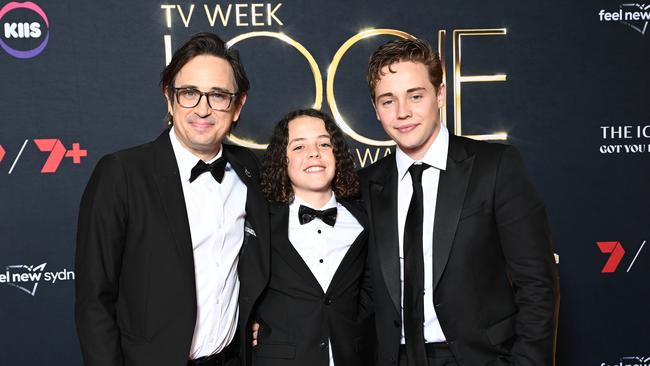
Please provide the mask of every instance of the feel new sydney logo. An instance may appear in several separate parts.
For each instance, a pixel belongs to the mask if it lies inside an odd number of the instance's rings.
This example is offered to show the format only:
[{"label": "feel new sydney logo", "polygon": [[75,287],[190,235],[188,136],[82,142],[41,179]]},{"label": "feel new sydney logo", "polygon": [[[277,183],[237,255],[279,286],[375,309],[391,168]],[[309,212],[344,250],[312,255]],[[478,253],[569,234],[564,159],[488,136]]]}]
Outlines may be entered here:
[{"label": "feel new sydney logo", "polygon": [[55,284],[64,281],[70,281],[75,279],[75,275],[73,271],[65,269],[57,271],[46,271],[47,262],[36,265],[9,265],[5,266],[5,271],[0,273],[0,284],[4,283],[34,297],[40,284]]},{"label": "feel new sydney logo", "polygon": [[627,26],[644,35],[648,28],[648,24],[650,21],[650,4],[628,3],[624,3],[619,6],[619,9],[610,11],[602,9],[597,12],[600,22],[619,22]]}]

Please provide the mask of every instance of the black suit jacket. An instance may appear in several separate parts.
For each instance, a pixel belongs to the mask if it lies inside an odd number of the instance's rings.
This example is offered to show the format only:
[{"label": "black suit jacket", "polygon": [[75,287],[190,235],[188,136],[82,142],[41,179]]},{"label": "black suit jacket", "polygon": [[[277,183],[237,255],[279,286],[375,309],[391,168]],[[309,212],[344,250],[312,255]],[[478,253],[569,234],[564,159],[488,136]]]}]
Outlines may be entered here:
[{"label": "black suit jacket", "polygon": [[328,338],[331,342],[335,366],[360,366],[372,364],[374,335],[370,330],[374,325],[368,315],[363,292],[364,280],[364,266],[367,250],[367,219],[361,208],[344,201],[340,201],[357,219],[364,228],[343,258],[326,292],[321,287],[307,265],[288,239],[289,205],[270,206],[271,242],[271,277],[268,287],[257,306],[256,317],[261,326],[258,338],[258,344],[253,350],[253,366],[293,365],[300,366],[329,366]]},{"label": "black suit jacket", "polygon": [[[462,137],[450,136],[447,169],[440,174],[433,232],[433,292],[432,301],[444,333],[459,364],[472,366],[509,364],[549,366],[553,364],[554,350],[554,318],[559,295],[557,276],[545,210],[527,178],[518,152],[511,146],[476,141]],[[373,295],[378,339],[378,365],[394,365],[397,359],[402,326],[400,311],[400,279],[397,220],[397,169],[394,155],[390,155],[360,172],[363,194],[371,224],[368,261],[374,289]]]},{"label": "black suit jacket", "polygon": [[[169,135],[167,130],[156,141],[105,156],[98,162],[82,197],[79,215],[75,266],[76,278],[76,298],[75,317],[85,365],[186,365],[197,316],[192,242],[180,178]],[[250,327],[249,316],[255,299],[262,291],[268,280],[269,258],[268,216],[266,203],[259,189],[257,161],[252,152],[240,147],[223,145],[223,153],[247,187],[247,229],[240,257],[240,327]],[[241,350],[245,347],[247,340],[241,340]],[[251,333],[239,330],[243,337]]]}]

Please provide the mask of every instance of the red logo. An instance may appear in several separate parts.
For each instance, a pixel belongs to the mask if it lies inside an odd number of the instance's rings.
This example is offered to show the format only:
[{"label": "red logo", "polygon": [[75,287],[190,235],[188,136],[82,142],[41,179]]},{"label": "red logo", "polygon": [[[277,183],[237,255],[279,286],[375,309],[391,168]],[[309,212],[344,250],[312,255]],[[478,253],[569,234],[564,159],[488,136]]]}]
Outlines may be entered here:
[{"label": "red logo", "polygon": [[623,257],[625,253],[625,251],[619,241],[613,241],[611,242],[597,242],[599,248],[602,253],[611,253],[609,258],[600,273],[610,273],[615,272]]},{"label": "red logo", "polygon": [[[625,251],[622,245],[619,241],[606,241],[602,242],[596,242],[601,252],[606,254],[610,254],[608,258],[601,271],[601,273],[613,273],[617,271],[618,267],[622,260],[625,254]],[[644,246],[646,242],[645,239],[641,244],[636,254],[627,268],[626,272],[630,272],[631,269],[639,255]]]},{"label": "red logo", "polygon": [[87,150],[80,149],[80,144],[76,142],[72,144],[72,148],[70,150],[66,150],[62,143],[59,139],[35,139],[34,141],[41,152],[51,152],[40,173],[52,173],[56,172],[64,157],[72,158],[74,164],[81,164],[81,158],[87,156]]},{"label": "red logo", "polygon": [[[81,158],[88,156],[88,152],[86,149],[82,149],[80,143],[76,142],[72,143],[70,149],[66,148],[60,139],[52,138],[47,139],[35,139],[33,140],[37,148],[42,152],[50,152],[41,170],[41,173],[56,173],[64,158],[70,158],[73,164],[81,164]],[[13,171],[21,157],[23,152],[27,146],[29,139],[26,139],[23,143],[10,168],[7,174],[12,174]],[[1,144],[0,147],[0,163],[6,155],[6,151]]]}]

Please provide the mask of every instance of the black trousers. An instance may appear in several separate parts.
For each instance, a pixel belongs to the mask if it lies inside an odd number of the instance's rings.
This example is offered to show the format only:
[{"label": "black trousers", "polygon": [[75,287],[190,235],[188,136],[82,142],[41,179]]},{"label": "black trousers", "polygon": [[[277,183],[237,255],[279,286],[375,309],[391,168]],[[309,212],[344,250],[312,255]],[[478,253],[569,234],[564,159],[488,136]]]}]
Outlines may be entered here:
[{"label": "black trousers", "polygon": [[[444,343],[427,343],[425,345],[427,356],[428,366],[459,366],[455,358],[448,345]],[[405,345],[401,345],[399,349],[399,366],[408,366],[408,364]]]}]

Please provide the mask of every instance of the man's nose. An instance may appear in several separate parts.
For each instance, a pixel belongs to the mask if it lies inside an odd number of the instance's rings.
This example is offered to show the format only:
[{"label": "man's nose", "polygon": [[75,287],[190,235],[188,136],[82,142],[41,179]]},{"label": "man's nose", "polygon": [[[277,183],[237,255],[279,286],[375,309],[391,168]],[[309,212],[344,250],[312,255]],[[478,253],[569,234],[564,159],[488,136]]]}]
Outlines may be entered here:
[{"label": "man's nose", "polygon": [[405,119],[411,117],[412,114],[410,105],[405,101],[399,101],[401,102],[397,102],[397,117],[400,119]]},{"label": "man's nose", "polygon": [[212,110],[208,103],[208,99],[206,95],[201,95],[199,101],[199,102],[194,108],[195,113],[202,118],[211,114]]}]

